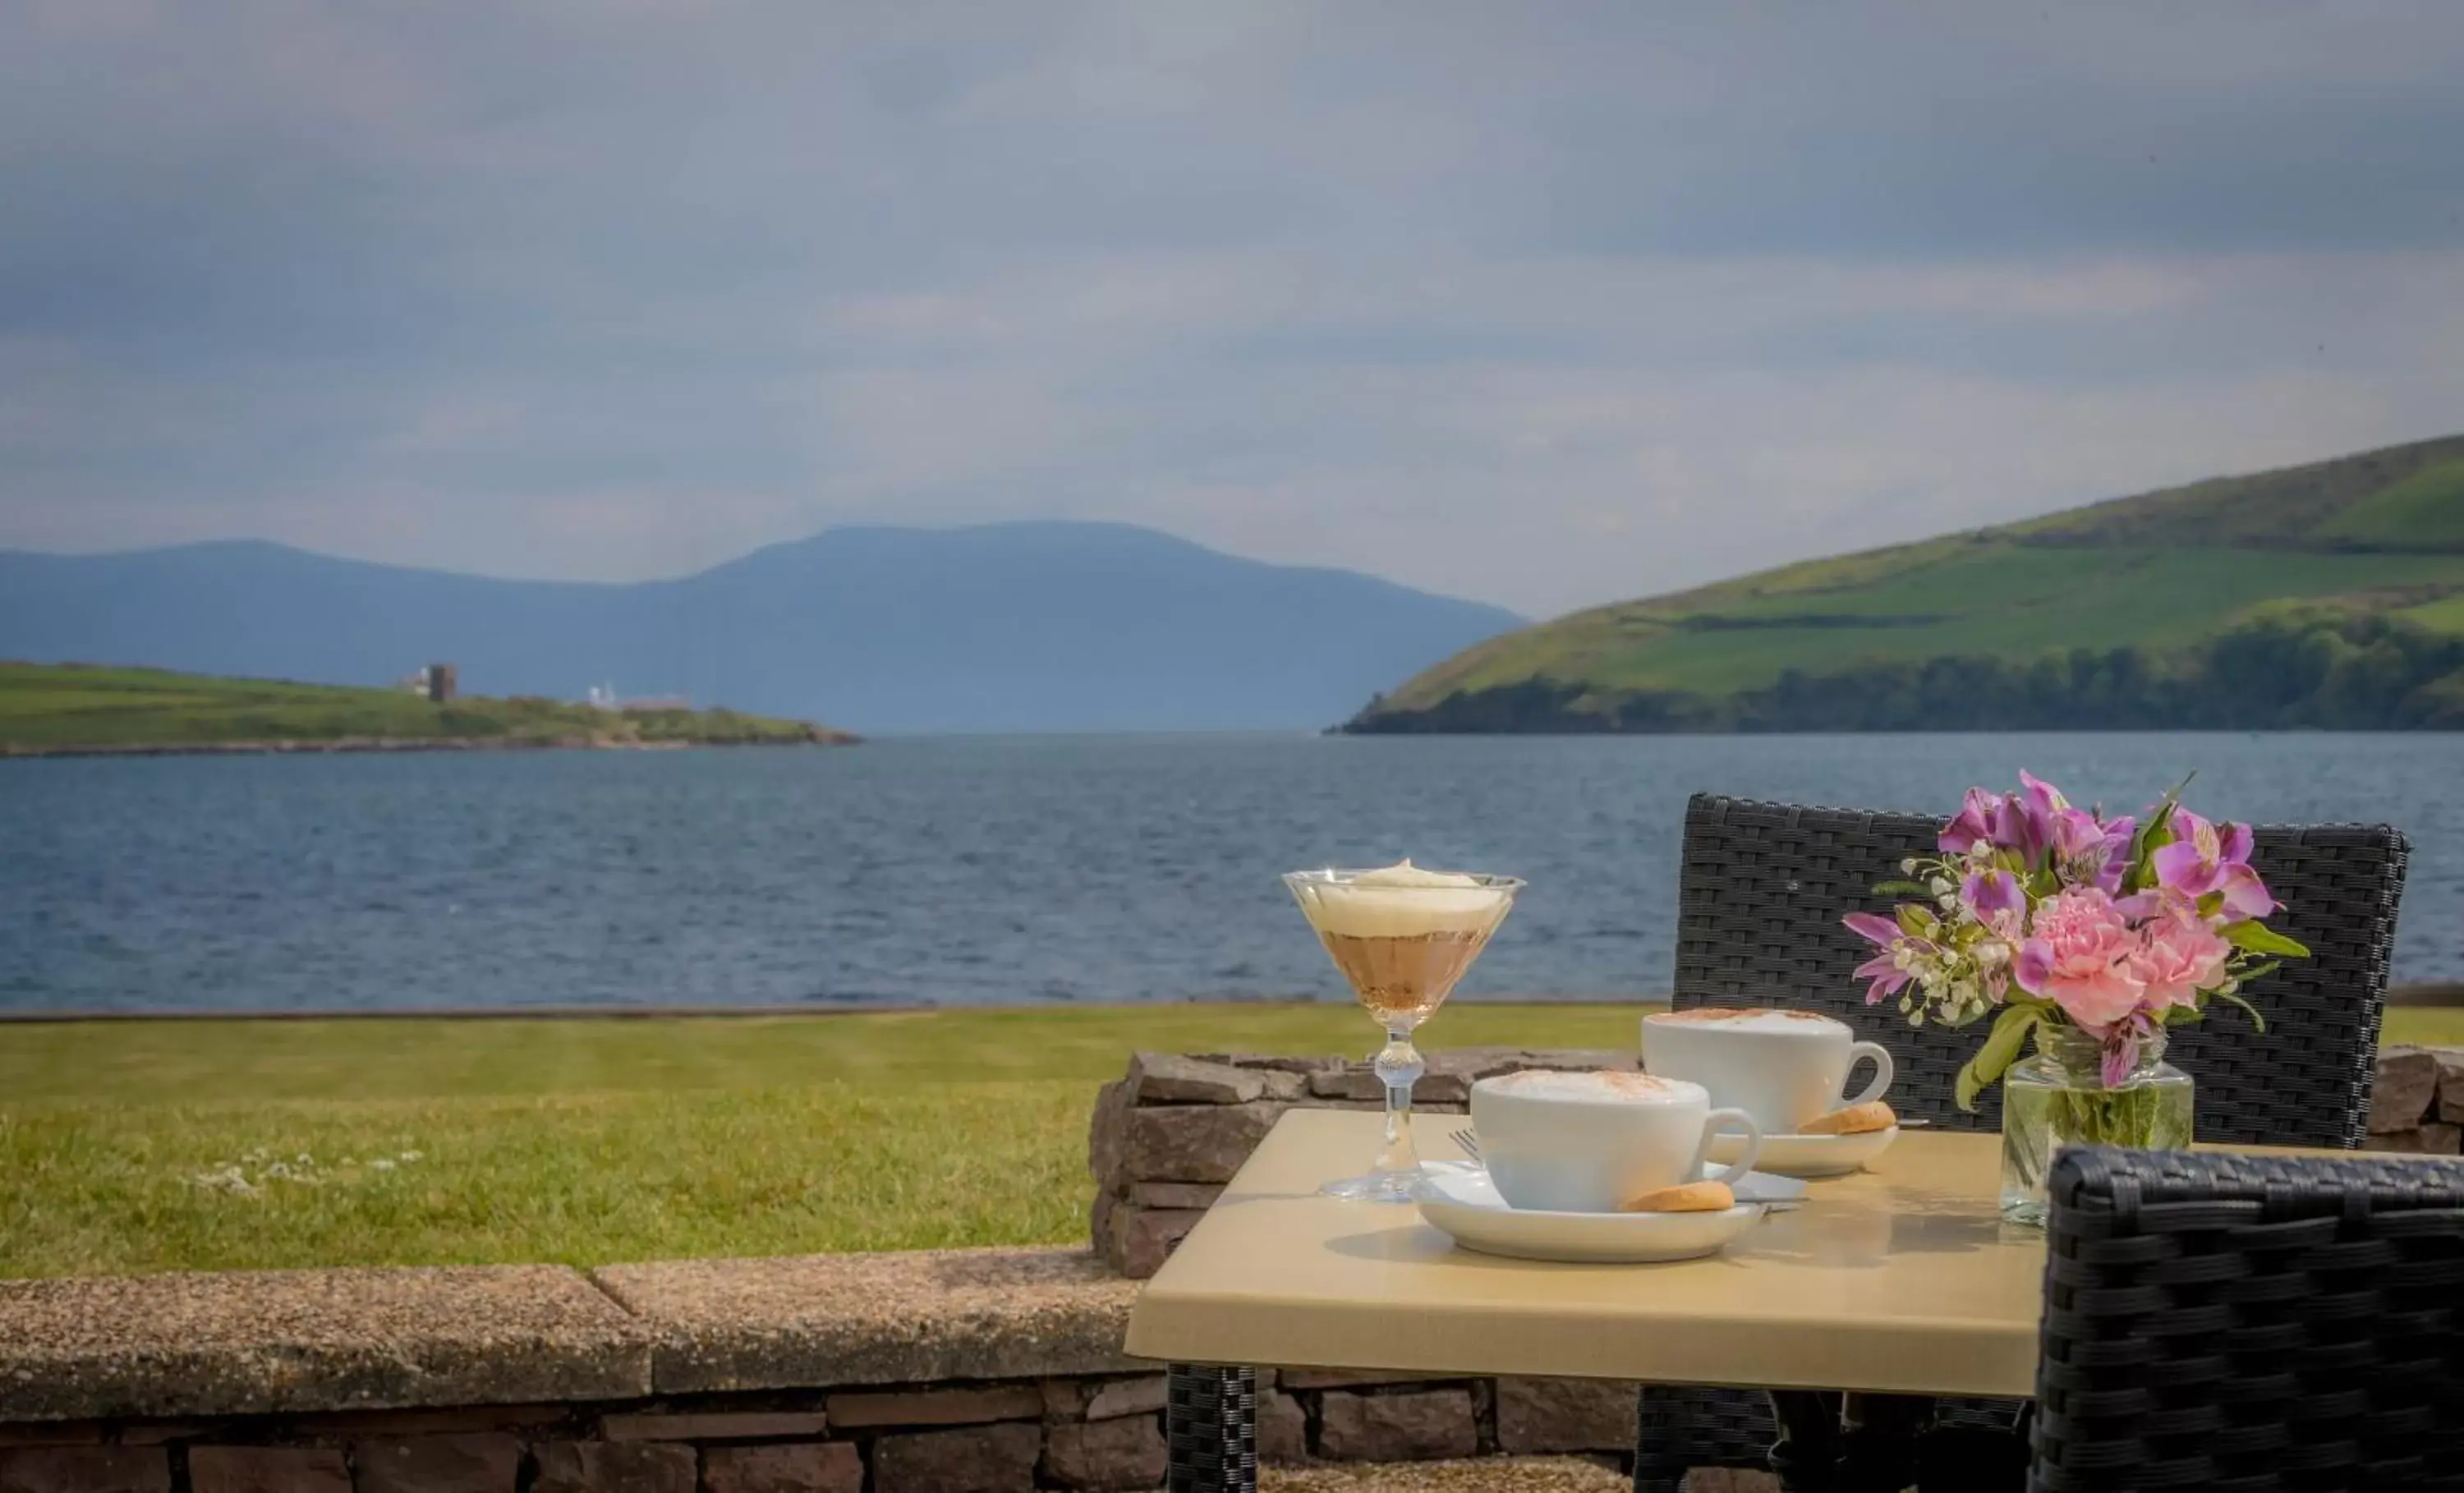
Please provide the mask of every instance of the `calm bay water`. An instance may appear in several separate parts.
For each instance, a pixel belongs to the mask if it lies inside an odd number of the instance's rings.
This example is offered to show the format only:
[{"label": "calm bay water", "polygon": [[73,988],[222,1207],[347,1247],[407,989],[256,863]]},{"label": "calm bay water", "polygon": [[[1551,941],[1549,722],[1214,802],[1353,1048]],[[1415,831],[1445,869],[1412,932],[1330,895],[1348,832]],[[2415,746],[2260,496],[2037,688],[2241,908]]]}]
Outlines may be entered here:
[{"label": "calm bay water", "polygon": [[2464,754],[2453,736],[2085,735],[1704,738],[1043,737],[881,740],[851,750],[0,761],[0,1008],[282,1009],[558,1004],[1006,1002],[1341,994],[1276,875],[1294,867],[1416,860],[1526,875],[1532,884],[1464,992],[1634,996],[1666,988],[1680,818],[1696,788],[1804,801],[1948,810],[1969,782],[2010,783],[2024,765],[2085,799],[2136,807],[2194,767],[2193,805],[2216,815],[2268,821],[2392,820],[2415,844],[2396,978],[2464,979]]}]

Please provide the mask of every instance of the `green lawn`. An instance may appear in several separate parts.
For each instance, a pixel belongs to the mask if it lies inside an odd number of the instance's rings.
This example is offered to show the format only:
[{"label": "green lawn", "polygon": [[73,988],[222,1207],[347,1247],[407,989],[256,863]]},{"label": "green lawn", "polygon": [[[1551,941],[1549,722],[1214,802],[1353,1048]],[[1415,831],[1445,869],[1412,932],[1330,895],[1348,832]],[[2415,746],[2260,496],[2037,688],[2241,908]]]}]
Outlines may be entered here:
[{"label": "green lawn", "polygon": [[[1083,1165],[1087,1117],[1096,1085],[1120,1074],[1131,1049],[1363,1052],[1374,1043],[1365,1020],[1349,1006],[1178,1005],[1141,1009],[694,1020],[125,1022],[0,1026],[0,1277],[165,1269],[536,1261],[587,1264],[639,1259],[1078,1240],[1091,1189]],[[1429,1030],[1430,1045],[1628,1046],[1638,1005],[1529,1006],[1463,1000]],[[2464,1043],[2464,1009],[2393,1011],[2390,1040]],[[253,1193],[204,1181],[236,1166]],[[268,1175],[277,1161],[308,1181]]]}]

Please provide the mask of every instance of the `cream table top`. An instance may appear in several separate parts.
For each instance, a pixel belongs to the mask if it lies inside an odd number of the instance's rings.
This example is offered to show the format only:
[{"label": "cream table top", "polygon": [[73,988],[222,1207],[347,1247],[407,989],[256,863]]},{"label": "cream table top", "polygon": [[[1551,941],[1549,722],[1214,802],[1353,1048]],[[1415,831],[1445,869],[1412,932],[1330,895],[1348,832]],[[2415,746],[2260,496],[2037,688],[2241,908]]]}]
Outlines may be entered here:
[{"label": "cream table top", "polygon": [[[1997,1215],[1999,1135],[1909,1130],[1867,1172],[1812,1183],[1803,1208],[1772,1215],[1715,1257],[1643,1265],[1562,1264],[1502,1259],[1459,1249],[1409,1207],[1341,1201],[1315,1193],[1320,1181],[1355,1171],[1372,1152],[1382,1119],[1376,1113],[1302,1109],[1287,1112],[1136,1302],[1125,1346],[1133,1356],[1177,1362],[1608,1377],[1677,1383],[2023,1397],[2033,1393],[2044,1262],[2043,1234],[2004,1224]],[[1414,1134],[1425,1157],[1460,1155],[1446,1132],[1467,1123],[1461,1115],[1417,1117]]]}]

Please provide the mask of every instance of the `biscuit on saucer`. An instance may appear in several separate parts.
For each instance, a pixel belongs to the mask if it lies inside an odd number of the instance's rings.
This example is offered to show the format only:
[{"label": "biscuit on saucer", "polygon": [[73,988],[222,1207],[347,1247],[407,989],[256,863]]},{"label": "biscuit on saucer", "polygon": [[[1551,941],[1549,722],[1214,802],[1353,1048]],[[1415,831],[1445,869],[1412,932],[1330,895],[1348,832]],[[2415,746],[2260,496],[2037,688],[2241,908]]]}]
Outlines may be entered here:
[{"label": "biscuit on saucer", "polygon": [[1800,1126],[1799,1133],[1810,1135],[1849,1135],[1884,1131],[1896,1126],[1897,1116],[1885,1102],[1873,1101],[1847,1107],[1819,1116]]},{"label": "biscuit on saucer", "polygon": [[1736,1205],[1732,1190],[1725,1181],[1704,1180],[1651,1190],[1625,1200],[1619,1211],[1630,1213],[1667,1213],[1727,1210]]}]

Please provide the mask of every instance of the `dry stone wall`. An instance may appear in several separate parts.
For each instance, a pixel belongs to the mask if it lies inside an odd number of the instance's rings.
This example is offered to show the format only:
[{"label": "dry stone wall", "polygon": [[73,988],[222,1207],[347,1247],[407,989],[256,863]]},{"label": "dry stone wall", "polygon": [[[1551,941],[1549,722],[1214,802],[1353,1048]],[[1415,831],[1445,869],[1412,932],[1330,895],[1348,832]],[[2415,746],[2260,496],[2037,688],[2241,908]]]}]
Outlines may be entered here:
[{"label": "dry stone wall", "polygon": [[2464,1047],[2392,1047],[2379,1055],[2368,1122],[2367,1150],[2454,1155],[2464,1144]]},{"label": "dry stone wall", "polygon": [[[1164,1482],[1163,1375],[1149,1372],[1000,1382],[553,1405],[0,1425],[0,1489],[8,1493],[1022,1493],[1025,1490],[1149,1490]],[[1633,1441],[1635,1401],[1631,1386],[1573,1379],[1387,1380],[1378,1374],[1261,1372],[1259,1447],[1267,1461],[1398,1461],[1502,1453],[1589,1455],[1620,1465]]]}]

